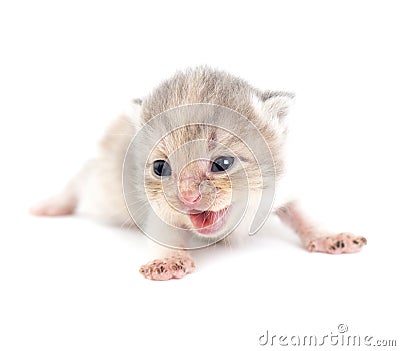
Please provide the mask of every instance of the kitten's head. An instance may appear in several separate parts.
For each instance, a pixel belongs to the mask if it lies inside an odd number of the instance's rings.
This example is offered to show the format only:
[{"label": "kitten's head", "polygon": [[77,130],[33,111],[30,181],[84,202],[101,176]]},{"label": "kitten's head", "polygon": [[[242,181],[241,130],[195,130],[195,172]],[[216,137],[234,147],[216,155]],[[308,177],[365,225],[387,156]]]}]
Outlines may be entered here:
[{"label": "kitten's head", "polygon": [[[127,199],[128,208],[136,223],[144,220],[142,214],[149,209],[166,225],[189,230],[183,234],[195,233],[202,237],[219,238],[233,230],[245,214],[252,216],[252,227],[249,231],[253,233],[258,230],[269,213],[274,195],[275,181],[283,174],[283,147],[286,131],[286,115],[293,96],[283,92],[261,92],[242,80],[224,72],[205,67],[197,67],[177,74],[164,82],[142,101],[139,130],[127,153],[126,161],[136,163],[132,166],[124,164],[124,184],[125,190],[133,183],[131,191],[145,195],[140,202],[129,207],[132,200]],[[140,174],[130,174],[134,171]],[[147,233],[152,237],[154,233]]]},{"label": "kitten's head", "polygon": [[241,220],[248,207],[254,207],[256,201],[260,201],[262,190],[266,188],[274,189],[275,179],[282,170],[280,150],[285,131],[278,119],[283,118],[275,109],[283,110],[282,104],[268,106],[258,98],[259,105],[255,105],[250,119],[229,108],[211,104],[199,104],[185,105],[165,111],[149,121],[141,130],[136,147],[143,149],[135,154],[138,160],[137,169],[144,169],[143,180],[144,188],[148,202],[159,218],[169,225],[194,232],[201,236],[212,237],[220,237],[231,231]]}]

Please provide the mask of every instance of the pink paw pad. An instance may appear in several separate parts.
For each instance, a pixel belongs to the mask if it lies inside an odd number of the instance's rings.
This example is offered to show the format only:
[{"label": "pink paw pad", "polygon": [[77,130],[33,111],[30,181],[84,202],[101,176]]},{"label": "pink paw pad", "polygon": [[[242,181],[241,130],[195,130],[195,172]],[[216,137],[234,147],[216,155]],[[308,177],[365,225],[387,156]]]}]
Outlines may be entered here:
[{"label": "pink paw pad", "polygon": [[175,279],[179,279],[190,273],[194,271],[195,265],[193,261],[189,257],[177,256],[173,256],[163,259],[157,259],[150,262],[145,265],[141,266],[139,271],[146,279],[162,281],[166,280]]},{"label": "pink paw pad", "polygon": [[341,234],[316,238],[311,240],[307,246],[307,249],[312,252],[321,252],[333,254],[354,253],[359,252],[363,246],[367,244],[367,240],[361,236],[355,236],[349,233],[341,233]]}]

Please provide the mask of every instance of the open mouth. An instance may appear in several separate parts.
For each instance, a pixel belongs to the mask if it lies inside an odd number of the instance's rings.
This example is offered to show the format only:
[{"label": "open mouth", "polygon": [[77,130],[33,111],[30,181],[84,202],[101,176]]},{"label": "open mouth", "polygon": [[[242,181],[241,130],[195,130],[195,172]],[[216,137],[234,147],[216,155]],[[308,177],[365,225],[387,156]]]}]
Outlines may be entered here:
[{"label": "open mouth", "polygon": [[226,214],[229,208],[228,207],[218,211],[207,211],[196,213],[190,213],[189,216],[193,225],[198,232],[202,234],[212,234],[220,230],[224,226],[226,219]]}]

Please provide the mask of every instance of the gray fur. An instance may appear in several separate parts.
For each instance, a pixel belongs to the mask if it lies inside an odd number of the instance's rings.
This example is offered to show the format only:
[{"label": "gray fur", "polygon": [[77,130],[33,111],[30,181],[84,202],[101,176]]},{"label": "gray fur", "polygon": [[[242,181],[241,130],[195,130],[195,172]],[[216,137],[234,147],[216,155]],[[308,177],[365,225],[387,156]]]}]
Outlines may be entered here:
[{"label": "gray fur", "polygon": [[198,103],[209,103],[224,106],[236,111],[251,120],[259,119],[253,105],[252,98],[254,96],[265,102],[267,99],[278,96],[294,97],[294,95],[289,93],[284,92],[262,91],[255,88],[245,81],[228,73],[205,66],[189,69],[176,73],[174,76],[160,84],[158,88],[143,101],[143,117],[145,121],[169,109],[182,105]]}]

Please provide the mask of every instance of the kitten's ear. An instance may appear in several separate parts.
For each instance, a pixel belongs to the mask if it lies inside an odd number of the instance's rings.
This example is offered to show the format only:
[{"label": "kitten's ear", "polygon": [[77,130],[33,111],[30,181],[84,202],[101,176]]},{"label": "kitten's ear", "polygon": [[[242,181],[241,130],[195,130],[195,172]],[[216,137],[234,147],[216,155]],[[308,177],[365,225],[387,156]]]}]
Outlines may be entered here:
[{"label": "kitten's ear", "polygon": [[141,120],[142,104],[142,100],[140,99],[132,99],[129,106],[127,108],[126,112],[128,116],[130,121],[135,127],[136,131],[140,130],[140,129],[142,125]]},{"label": "kitten's ear", "polygon": [[276,91],[268,91],[261,94],[254,99],[254,106],[256,110],[260,115],[260,117],[268,123],[284,123],[284,121],[294,100],[295,95],[291,93]]}]

